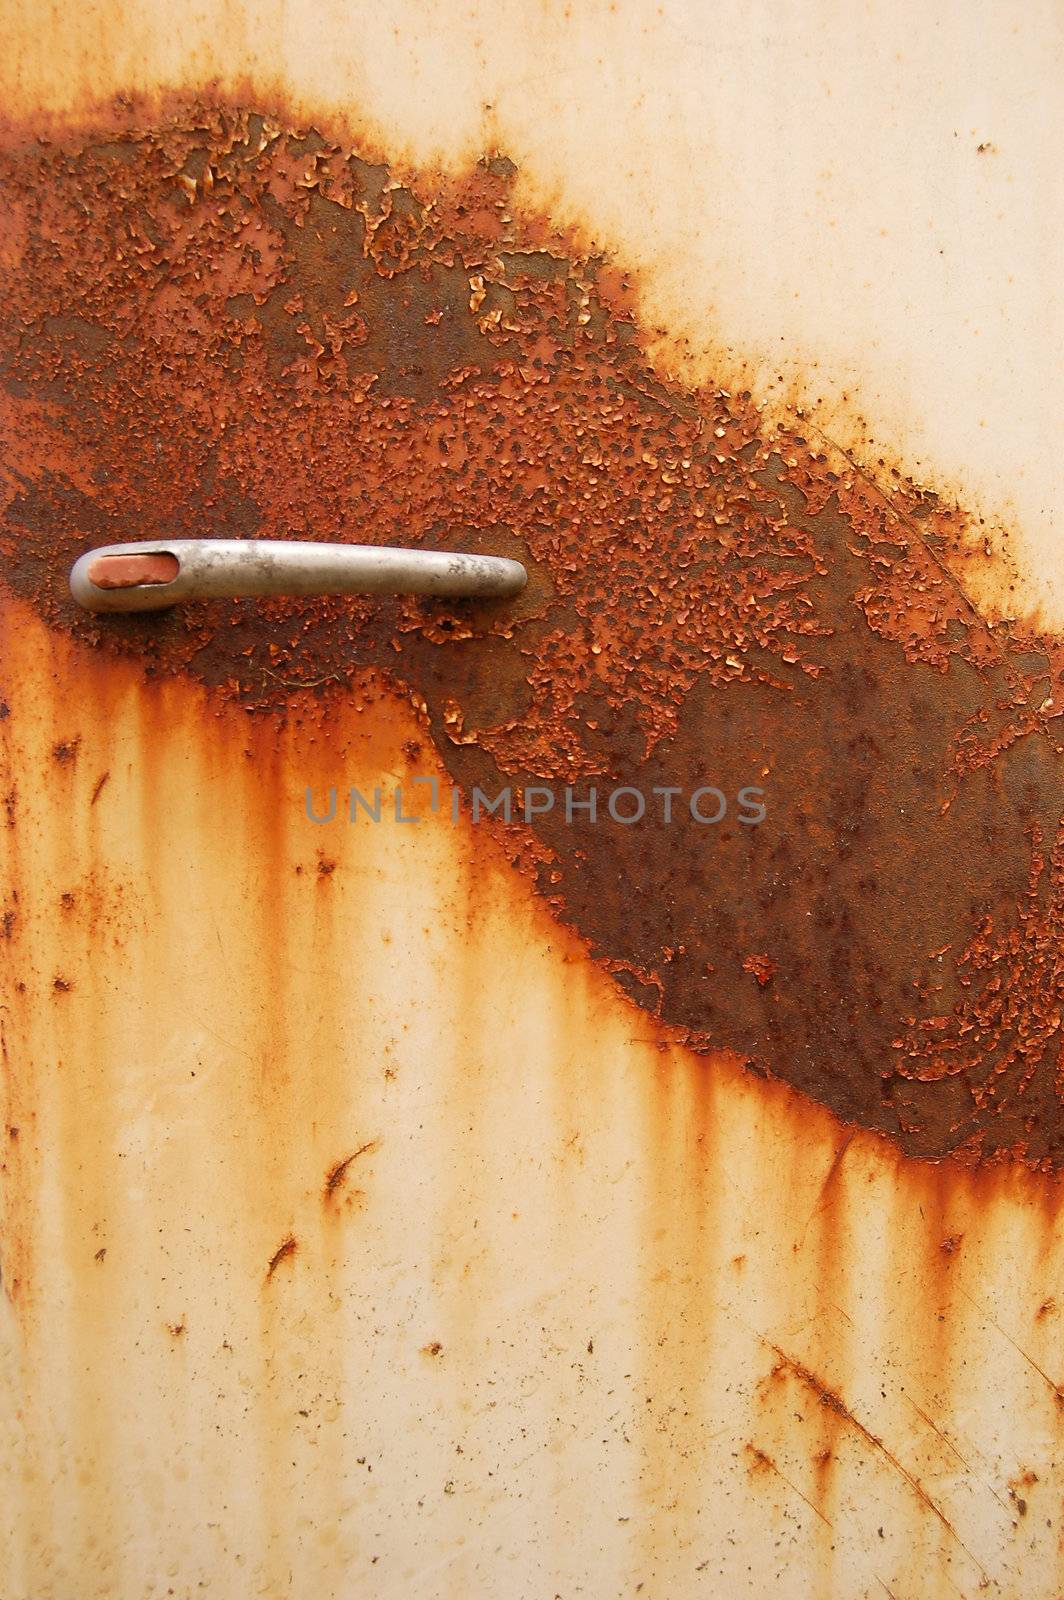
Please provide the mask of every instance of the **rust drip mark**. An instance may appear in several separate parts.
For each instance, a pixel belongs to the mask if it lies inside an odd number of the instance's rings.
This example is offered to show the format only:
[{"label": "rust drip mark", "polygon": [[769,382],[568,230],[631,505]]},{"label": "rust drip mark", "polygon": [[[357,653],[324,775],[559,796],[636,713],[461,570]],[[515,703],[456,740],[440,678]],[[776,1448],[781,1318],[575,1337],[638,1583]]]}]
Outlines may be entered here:
[{"label": "rust drip mark", "polygon": [[[456,178],[429,172],[403,184],[351,146],[232,104],[180,105],[110,142],[29,140],[0,152],[4,191],[0,414],[13,468],[0,482],[2,580],[92,648],[137,656],[152,675],[186,674],[262,716],[325,724],[334,697],[387,681],[412,697],[457,787],[589,789],[719,789],[732,804],[712,827],[677,806],[672,821],[626,826],[556,806],[509,832],[510,859],[630,996],[697,1052],[727,1051],[925,1159],[999,1159],[1064,1170],[1064,642],[982,620],[955,581],[971,543],[968,519],[894,470],[890,495],[796,422],[769,432],[748,393],[665,383],[649,362],[630,277],[513,204],[514,166],[499,156]],[[531,578],[512,606],[377,598],[204,605],[149,619],[77,615],[65,588],[70,561],[92,543],[193,532],[207,525],[229,535],[345,539],[519,555]],[[766,821],[743,827],[734,800],[745,785],[765,790]]]},{"label": "rust drip mark", "polygon": [[333,1199],[346,1181],[352,1164],[365,1155],[374,1152],[380,1147],[382,1140],[378,1137],[365,1143],[352,1153],[335,1164],[329,1171],[326,1177],[323,1194],[326,1201]]},{"label": "rust drip mark", "polygon": [[795,1246],[796,1250],[803,1248],[811,1226],[827,1205],[839,1175],[848,1150],[853,1141],[854,1134],[850,1133],[840,1142],[823,1181],[816,1203],[803,1230],[801,1239]]},{"label": "rust drip mark", "polygon": [[90,806],[95,806],[105,786],[108,782],[110,778],[110,771],[105,771],[97,781],[93,789],[90,801]]},{"label": "rust drip mark", "polygon": [[908,1484],[917,1498],[938,1520],[979,1571],[983,1579],[988,1581],[988,1575],[978,1559],[959,1536],[946,1515],[915,1476],[898,1459],[882,1440],[857,1419],[838,1394],[806,1366],[788,1355],[772,1341],[765,1341],[777,1357],[780,1364],[776,1371],[787,1371],[812,1393],[819,1404],[840,1418]]},{"label": "rust drip mark", "polygon": [[751,1470],[769,1470],[778,1476],[784,1483],[828,1528],[833,1530],[833,1525],[815,1503],[783,1472],[775,1461],[765,1451],[749,1442],[744,1448],[751,1459],[752,1465]]},{"label": "rust drip mark", "polygon": [[296,1239],[293,1235],[289,1235],[276,1250],[270,1260],[265,1276],[265,1283],[270,1282],[281,1263],[293,1257],[298,1249],[298,1244]]},{"label": "rust drip mark", "polygon": [[1019,1517],[1025,1517],[1029,1508],[1027,1498],[1018,1491],[1022,1489],[1029,1491],[1039,1482],[1038,1475],[1032,1469],[1025,1469],[1015,1477],[1009,1480],[1008,1488],[1009,1496],[1015,1507]]}]

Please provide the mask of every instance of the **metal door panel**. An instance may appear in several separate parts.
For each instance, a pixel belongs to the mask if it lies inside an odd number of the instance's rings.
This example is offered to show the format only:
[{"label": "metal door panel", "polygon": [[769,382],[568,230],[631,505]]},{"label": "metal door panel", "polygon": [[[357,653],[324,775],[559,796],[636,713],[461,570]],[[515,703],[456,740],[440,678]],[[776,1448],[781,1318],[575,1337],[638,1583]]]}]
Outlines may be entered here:
[{"label": "metal door panel", "polygon": [[[821,5],[729,21],[694,9],[336,12],[86,12],[59,25],[11,9],[3,262],[10,284],[0,383],[3,426],[4,1097],[1,1483],[4,1597],[598,1595],[1047,1595],[1059,1592],[1059,883],[1051,827],[1059,813],[1056,471],[1040,420],[1057,391],[1050,222],[1016,235],[1026,207],[1051,217],[1053,12],[873,9],[859,23]],[[882,834],[884,996],[900,981],[906,929],[950,923],[956,1006],[899,1044],[870,1020],[848,1065],[837,1019],[860,1012],[841,934],[806,935],[807,904],[782,906],[771,952],[713,933],[751,891],[740,874],[705,878],[706,918],[684,908],[683,857],[658,833],[584,832],[576,857],[558,831],[471,817],[473,785],[611,781],[695,772],[731,682],[796,682],[811,667],[790,729],[750,687],[735,747],[770,728],[788,776],[851,804],[887,770],[854,742],[862,730],[936,786],[959,749],[971,775],[945,822]],[[71,560],[158,511],[158,533],[463,540],[528,562],[530,590],[510,613],[391,603],[237,603],[150,620],[79,618],[63,587]],[[732,667],[701,604],[722,539],[764,521],[740,568],[845,571],[850,589],[812,588],[810,653],[790,661],[767,596]],[[848,702],[834,643],[854,601],[856,665],[883,693]],[[781,782],[765,825],[826,861]],[[877,928],[840,867],[827,890],[873,952]],[[789,513],[741,510],[745,451]],[[419,204],[441,219],[432,263],[408,269]],[[578,405],[565,386],[585,329],[602,331]],[[976,1024],[994,1034],[954,1076],[933,1041],[962,1051]],[[898,1064],[898,1099],[868,1091],[864,1062]],[[384,797],[381,822],[346,819],[349,789]],[[720,994],[717,1025],[698,1023],[696,965]],[[567,418],[545,459],[531,456],[555,400]],[[892,723],[923,716],[936,737],[890,745]],[[987,904],[1007,925],[1001,947],[978,941]],[[566,340],[530,329],[533,306],[549,306]],[[1013,93],[1023,74],[1046,87],[1036,114]],[[364,378],[367,439],[344,430]],[[671,588],[677,554],[702,576],[688,594]],[[594,376],[608,389],[612,425],[593,423]],[[839,812],[826,806],[820,833],[845,844]],[[810,951],[805,992],[785,960]],[[681,447],[702,437],[703,481]],[[259,174],[241,191],[237,146]],[[705,488],[727,479],[727,517]]]}]

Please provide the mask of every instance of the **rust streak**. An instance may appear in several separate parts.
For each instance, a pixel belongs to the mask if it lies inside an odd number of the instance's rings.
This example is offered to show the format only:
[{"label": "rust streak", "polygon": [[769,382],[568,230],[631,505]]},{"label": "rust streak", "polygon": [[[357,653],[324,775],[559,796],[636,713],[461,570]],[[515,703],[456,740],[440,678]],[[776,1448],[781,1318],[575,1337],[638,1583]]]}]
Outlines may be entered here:
[{"label": "rust streak", "polygon": [[855,1136],[851,1132],[843,1139],[838,1147],[826,1174],[815,1206],[809,1217],[802,1234],[803,1246],[813,1222],[823,1209],[830,1195],[832,1187],[840,1171],[847,1152]]}]

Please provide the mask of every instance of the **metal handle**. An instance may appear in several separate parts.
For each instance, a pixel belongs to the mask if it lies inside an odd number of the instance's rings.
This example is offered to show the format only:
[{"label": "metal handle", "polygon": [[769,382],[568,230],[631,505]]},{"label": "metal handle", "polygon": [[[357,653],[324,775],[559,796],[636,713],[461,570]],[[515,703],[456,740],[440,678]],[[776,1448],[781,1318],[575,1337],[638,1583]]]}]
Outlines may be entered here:
[{"label": "metal handle", "polygon": [[317,596],[329,594],[401,594],[501,598],[518,594],[528,578],[522,563],[501,557],[385,547],[282,540],[179,539],[125,543],[94,548],[76,560],[70,574],[70,591],[79,605],[94,612],[137,612],[165,608],[184,600],[252,596]]}]

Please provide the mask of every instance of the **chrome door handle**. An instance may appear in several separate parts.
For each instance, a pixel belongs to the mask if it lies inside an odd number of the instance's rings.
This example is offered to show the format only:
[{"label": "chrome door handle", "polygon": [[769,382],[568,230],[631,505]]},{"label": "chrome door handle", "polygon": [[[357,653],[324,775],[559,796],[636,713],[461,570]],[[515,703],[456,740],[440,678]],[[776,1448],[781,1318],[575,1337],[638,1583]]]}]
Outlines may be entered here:
[{"label": "chrome door handle", "polygon": [[376,546],[286,540],[164,539],[100,546],[79,557],[70,571],[70,591],[80,606],[95,612],[138,612],[165,608],[185,600],[258,596],[318,596],[334,594],[408,594],[459,597],[503,598],[519,593],[528,576],[522,563],[501,557]]}]

